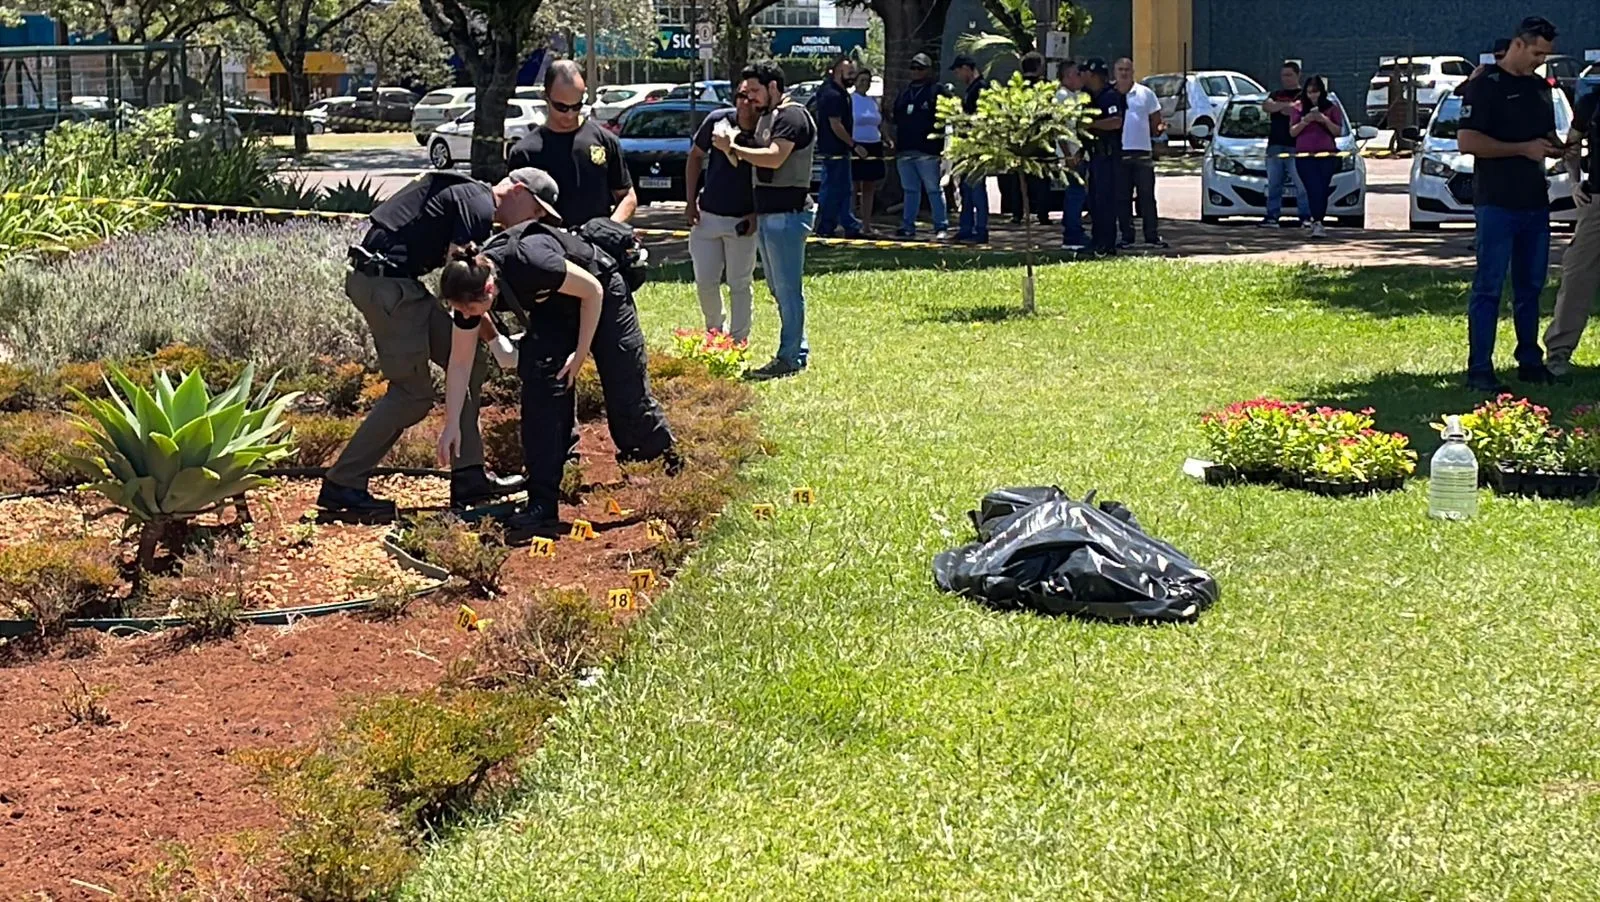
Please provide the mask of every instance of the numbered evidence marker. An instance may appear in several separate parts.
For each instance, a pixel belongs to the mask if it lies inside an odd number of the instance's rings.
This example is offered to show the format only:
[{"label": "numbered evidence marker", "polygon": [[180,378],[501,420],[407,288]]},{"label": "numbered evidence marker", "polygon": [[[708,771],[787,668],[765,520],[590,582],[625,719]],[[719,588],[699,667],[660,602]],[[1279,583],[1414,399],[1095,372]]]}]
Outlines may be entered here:
[{"label": "numbered evidence marker", "polygon": [[591,523],[586,520],[578,519],[573,521],[570,534],[570,538],[577,541],[585,541],[594,539],[596,535]]},{"label": "numbered evidence marker", "polygon": [[621,507],[619,502],[614,498],[609,498],[606,507],[606,514],[616,516],[627,516],[633,513],[633,509],[625,509]]},{"label": "numbered evidence marker", "polygon": [[554,558],[556,555],[555,543],[552,539],[544,537],[537,537],[532,540],[530,551],[530,556],[535,557]]},{"label": "numbered evidence marker", "polygon": [[608,606],[615,610],[633,610],[635,606],[635,597],[632,588],[615,588],[608,591]]},{"label": "numbered evidence marker", "polygon": [[654,588],[656,581],[656,575],[654,569],[636,569],[630,571],[630,586],[635,591],[642,591]]},{"label": "numbered evidence marker", "polygon": [[659,519],[653,519],[645,522],[647,537],[652,541],[659,542],[666,541],[668,537],[666,523]]},{"label": "numbered evidence marker", "polygon": [[812,488],[806,487],[799,487],[792,490],[792,499],[797,504],[809,506],[815,504],[815,492]]},{"label": "numbered evidence marker", "polygon": [[455,620],[456,626],[465,631],[470,631],[480,622],[480,618],[473,609],[463,604],[458,610]]},{"label": "numbered evidence marker", "polygon": [[756,520],[761,521],[771,521],[776,515],[776,506],[770,503],[757,503],[752,506],[752,511]]}]

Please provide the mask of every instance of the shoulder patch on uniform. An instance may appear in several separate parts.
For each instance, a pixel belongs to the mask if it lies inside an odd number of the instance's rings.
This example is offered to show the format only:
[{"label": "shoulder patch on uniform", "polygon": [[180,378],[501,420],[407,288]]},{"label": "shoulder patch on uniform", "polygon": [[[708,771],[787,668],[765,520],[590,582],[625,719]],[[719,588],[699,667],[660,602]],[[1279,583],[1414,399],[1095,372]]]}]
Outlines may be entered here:
[{"label": "shoulder patch on uniform", "polygon": [[604,145],[596,144],[590,148],[590,157],[593,164],[597,166],[602,166],[606,165],[607,159],[607,153]]},{"label": "shoulder patch on uniform", "polygon": [[1469,118],[1472,114],[1472,106],[1469,104],[1463,104],[1461,107],[1461,112],[1460,114],[1461,118]]}]

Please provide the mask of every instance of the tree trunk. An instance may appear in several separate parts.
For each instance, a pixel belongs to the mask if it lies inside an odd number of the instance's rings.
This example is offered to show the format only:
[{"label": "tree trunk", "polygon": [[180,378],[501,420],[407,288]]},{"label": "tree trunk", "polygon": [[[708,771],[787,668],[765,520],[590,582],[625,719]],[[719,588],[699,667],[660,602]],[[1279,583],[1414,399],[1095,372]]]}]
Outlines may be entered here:
[{"label": "tree trunk", "polygon": [[143,592],[147,576],[153,570],[158,544],[166,531],[166,521],[151,521],[143,524],[140,530],[138,544],[131,581],[131,598],[136,601]]},{"label": "tree trunk", "polygon": [[506,113],[521,63],[519,44],[514,33],[499,31],[492,36],[492,45],[483,49],[481,71],[473,71],[474,80],[478,87],[475,104],[474,139],[471,151],[471,168],[473,177],[488,182],[497,181],[505,175],[508,148],[503,142]]},{"label": "tree trunk", "polygon": [[292,53],[289,59],[283,61],[290,89],[290,104],[293,115],[291,123],[295,140],[295,155],[304,155],[310,152],[305,119],[303,114],[309,104],[310,89],[308,76],[305,70],[305,56],[303,52]]},{"label": "tree trunk", "polygon": [[749,48],[751,36],[751,23],[749,17],[743,15],[735,8],[738,4],[730,1],[728,18],[724,38],[724,49],[728,80],[736,86],[743,70],[749,61]]},{"label": "tree trunk", "polygon": [[1026,177],[1019,175],[1018,180],[1023,183],[1022,198],[1022,208],[1025,233],[1025,279],[1023,287],[1023,313],[1032,314],[1035,310],[1035,280],[1033,251],[1034,247],[1033,234],[1033,219],[1029,206],[1029,193],[1026,189]]}]

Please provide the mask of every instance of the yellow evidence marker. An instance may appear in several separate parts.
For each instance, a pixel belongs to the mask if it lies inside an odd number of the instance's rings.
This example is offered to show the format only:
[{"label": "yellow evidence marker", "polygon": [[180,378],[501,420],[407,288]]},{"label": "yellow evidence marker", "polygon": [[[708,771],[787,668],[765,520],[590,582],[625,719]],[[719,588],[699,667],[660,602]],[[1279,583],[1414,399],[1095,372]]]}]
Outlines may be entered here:
[{"label": "yellow evidence marker", "polygon": [[579,541],[585,541],[594,539],[596,535],[591,523],[586,520],[578,519],[573,521],[570,534],[570,538]]},{"label": "yellow evidence marker", "polygon": [[636,569],[630,571],[630,586],[635,591],[642,591],[654,588],[656,581],[656,575],[654,569]]},{"label": "yellow evidence marker", "polygon": [[633,610],[635,606],[635,598],[632,588],[615,588],[608,591],[608,606],[615,610]]}]

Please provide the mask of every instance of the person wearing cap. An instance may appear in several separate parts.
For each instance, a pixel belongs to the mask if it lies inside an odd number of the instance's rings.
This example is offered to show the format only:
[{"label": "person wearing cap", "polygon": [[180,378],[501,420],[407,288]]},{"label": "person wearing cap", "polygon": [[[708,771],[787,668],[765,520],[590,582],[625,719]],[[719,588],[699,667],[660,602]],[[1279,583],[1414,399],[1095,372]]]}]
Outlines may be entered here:
[{"label": "person wearing cap", "polygon": [[[960,180],[961,211],[957,242],[985,244],[989,241],[988,226],[989,202],[986,176],[974,174]],[[979,95],[989,86],[986,79],[980,74],[976,60],[969,55],[957,55],[950,68],[965,85],[962,108],[968,115],[977,113]]]},{"label": "person wearing cap", "polygon": [[[607,368],[602,374],[608,428],[618,449],[618,461],[666,460],[669,473],[679,466],[664,413],[649,389],[644,340],[636,315],[623,320],[609,338],[601,323],[608,310],[634,310],[630,291],[614,260],[585,238],[560,227],[559,190],[553,178],[539,169],[515,170],[507,181],[517,187],[500,203],[502,219],[518,224],[493,237],[482,249],[457,249],[440,277],[440,294],[451,308],[453,325],[446,380],[446,419],[437,443],[441,462],[459,457],[463,438],[456,414],[467,406],[478,343],[489,341],[501,366],[517,369],[522,383],[521,426],[528,491],[527,505],[504,523],[512,537],[557,534],[560,486],[575,424],[575,381],[587,358],[620,353],[632,358],[633,366]],[[492,313],[509,310],[525,322],[526,330],[514,347],[498,331]]]},{"label": "person wearing cap", "polygon": [[1124,97],[1111,82],[1111,69],[1105,60],[1096,58],[1086,63],[1086,86],[1093,99],[1092,118],[1086,129],[1090,137],[1086,144],[1090,159],[1088,184],[1091,222],[1091,242],[1094,253],[1103,256],[1115,255],[1118,235],[1117,212],[1118,184],[1118,168],[1120,164]]},{"label": "person wearing cap", "polygon": [[[393,519],[397,511],[393,501],[373,497],[368,487],[370,476],[407,428],[423,420],[434,406],[434,387],[429,368],[430,361],[443,366],[449,361],[451,338],[450,319],[420,278],[444,266],[452,250],[476,245],[490,237],[497,215],[503,223],[520,208],[513,200],[526,191],[510,178],[493,187],[456,173],[437,172],[416,179],[372,211],[368,232],[350,251],[351,270],[346,278],[345,292],[371,328],[380,371],[388,383],[387,392],[374,405],[334,465],[326,473],[318,498],[318,507],[336,516],[373,523]],[[463,385],[463,399],[455,426],[461,438],[452,468],[450,498],[452,508],[468,507],[518,490],[522,479],[499,479],[486,471],[478,423],[479,391],[488,363],[481,353]]]},{"label": "person wearing cap", "polygon": [[926,53],[918,53],[912,57],[910,68],[911,82],[896,96],[891,112],[896,140],[896,167],[904,193],[903,219],[896,236],[907,238],[916,237],[916,223],[924,193],[928,196],[935,240],[949,239],[948,211],[940,184],[940,168],[945,136],[938,124],[937,102],[943,91],[933,78],[933,62]]},{"label": "person wearing cap", "polygon": [[627,223],[638,207],[637,195],[617,137],[594,120],[582,117],[586,87],[580,66],[571,60],[558,60],[549,66],[544,81],[547,108],[545,121],[514,145],[507,159],[509,169],[536,168],[552,175],[560,189],[560,214],[569,228],[577,229],[593,219],[607,218]]}]

